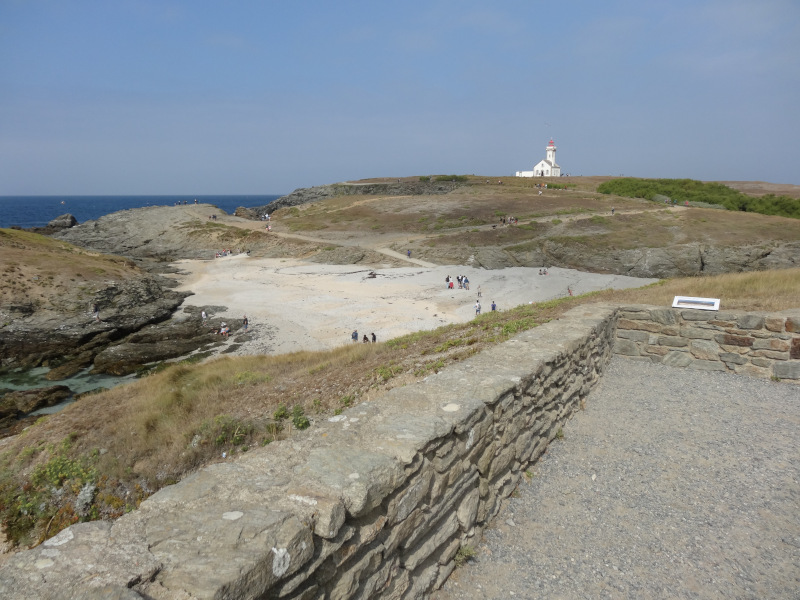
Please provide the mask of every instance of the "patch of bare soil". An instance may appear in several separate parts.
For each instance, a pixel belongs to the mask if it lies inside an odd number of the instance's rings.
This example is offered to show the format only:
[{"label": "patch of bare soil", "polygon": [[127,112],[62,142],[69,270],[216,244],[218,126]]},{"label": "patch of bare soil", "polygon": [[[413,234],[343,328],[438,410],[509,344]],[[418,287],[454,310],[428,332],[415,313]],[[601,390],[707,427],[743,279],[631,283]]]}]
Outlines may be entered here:
[{"label": "patch of bare soil", "polygon": [[766,182],[736,181],[720,181],[720,183],[743,193],[754,196],[762,196],[768,194],[773,194],[777,196],[787,196],[800,199],[800,185],[788,184],[778,184]]}]

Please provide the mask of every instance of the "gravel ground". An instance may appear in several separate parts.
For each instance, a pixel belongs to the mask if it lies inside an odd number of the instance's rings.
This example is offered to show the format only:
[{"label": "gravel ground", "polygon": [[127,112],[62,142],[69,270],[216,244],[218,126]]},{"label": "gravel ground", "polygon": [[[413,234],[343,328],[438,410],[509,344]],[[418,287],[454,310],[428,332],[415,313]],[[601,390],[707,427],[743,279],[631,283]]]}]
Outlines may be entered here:
[{"label": "gravel ground", "polygon": [[564,438],[556,441],[534,467],[476,546],[475,558],[455,572],[441,590],[431,596],[436,600],[492,598],[719,598],[800,598],[800,386],[717,372],[704,372],[614,358],[597,388],[588,397],[585,411],[580,411],[563,427]]}]

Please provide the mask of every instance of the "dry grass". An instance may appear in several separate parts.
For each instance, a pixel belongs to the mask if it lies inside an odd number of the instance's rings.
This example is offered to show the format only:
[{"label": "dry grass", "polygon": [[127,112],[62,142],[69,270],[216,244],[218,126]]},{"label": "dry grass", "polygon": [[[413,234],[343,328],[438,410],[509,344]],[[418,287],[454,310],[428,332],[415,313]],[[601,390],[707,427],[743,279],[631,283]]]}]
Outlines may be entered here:
[{"label": "dry grass", "polygon": [[[132,384],[81,399],[57,415],[45,418],[19,436],[4,440],[0,457],[0,504],[7,533],[16,541],[29,544],[44,540],[44,528],[51,519],[48,536],[76,520],[72,503],[83,482],[92,480],[100,487],[91,518],[115,517],[132,508],[153,491],[175,481],[201,465],[249,450],[253,447],[293,433],[292,411],[313,419],[324,418],[355,403],[370,401],[392,387],[414,382],[446,366],[509,338],[517,333],[556,318],[577,304],[600,302],[670,305],[675,295],[722,297],[722,309],[779,310],[797,306],[800,289],[800,269],[669,280],[635,290],[609,291],[482,315],[470,322],[412,334],[381,344],[354,344],[324,352],[303,352],[278,356],[223,357],[200,364],[176,364]],[[67,464],[73,474],[61,484],[61,496],[53,497],[51,484],[42,485],[42,475]],[[280,411],[290,418],[276,418]]]},{"label": "dry grass", "polygon": [[133,262],[124,258],[90,252],[67,243],[29,232],[9,229],[0,229],[0,276],[4,280],[0,290],[0,305],[31,303],[46,309],[53,303],[60,307],[74,310],[78,307],[62,307],[65,298],[75,296],[89,298],[94,287],[110,280],[121,280],[144,275]]},{"label": "dry grass", "polygon": [[740,273],[703,277],[676,278],[662,281],[654,285],[632,290],[608,290],[593,295],[586,301],[593,302],[608,302],[617,304],[636,303],[664,306],[671,306],[674,295],[721,298],[721,310],[776,311],[800,307],[800,268],[780,270]]}]

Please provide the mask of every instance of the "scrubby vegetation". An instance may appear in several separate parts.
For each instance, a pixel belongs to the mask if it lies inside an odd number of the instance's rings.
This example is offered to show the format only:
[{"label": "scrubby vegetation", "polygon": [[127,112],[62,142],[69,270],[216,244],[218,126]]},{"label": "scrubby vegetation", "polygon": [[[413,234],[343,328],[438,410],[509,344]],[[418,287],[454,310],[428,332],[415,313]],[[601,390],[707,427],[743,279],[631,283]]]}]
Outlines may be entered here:
[{"label": "scrubby vegetation", "polygon": [[659,196],[681,204],[687,201],[691,204],[709,204],[723,207],[728,210],[759,213],[769,215],[800,218],[800,201],[790,197],[771,194],[760,196],[749,196],[720,183],[712,182],[704,182],[688,179],[657,179],[617,178],[598,185],[597,191],[604,194],[612,194],[632,198],[640,198],[659,201]]},{"label": "scrubby vegetation", "polygon": [[222,357],[200,364],[184,363],[168,366],[134,383],[83,398],[55,415],[44,417],[21,434],[6,441],[0,454],[0,514],[7,539],[21,545],[35,545],[78,520],[113,518],[137,507],[144,498],[202,465],[223,460],[292,434],[359,402],[368,401],[392,387],[411,383],[518,333],[552,320],[578,304],[592,302],[670,304],[675,294],[724,298],[725,309],[775,310],[796,306],[800,285],[800,269],[789,270],[670,280],[635,290],[607,291],[483,314],[469,322],[411,334],[379,344],[350,344],[326,352],[303,352],[278,356]]}]

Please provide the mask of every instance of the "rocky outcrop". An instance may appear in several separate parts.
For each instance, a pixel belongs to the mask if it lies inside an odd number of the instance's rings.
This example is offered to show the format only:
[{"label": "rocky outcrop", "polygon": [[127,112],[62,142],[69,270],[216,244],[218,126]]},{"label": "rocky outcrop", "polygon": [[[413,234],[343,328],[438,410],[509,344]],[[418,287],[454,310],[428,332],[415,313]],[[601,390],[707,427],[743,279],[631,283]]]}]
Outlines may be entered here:
[{"label": "rocky outcrop", "polygon": [[63,376],[67,376],[90,363],[102,348],[150,324],[167,320],[187,295],[164,289],[155,277],[146,275],[140,278],[111,282],[94,293],[93,298],[99,309],[99,321],[93,317],[88,305],[65,297],[59,298],[59,305],[40,310],[35,304],[22,302],[0,307],[0,368],[25,368],[43,365],[49,366],[70,365]]},{"label": "rocky outcrop", "polygon": [[0,429],[7,427],[15,420],[38,409],[55,405],[73,394],[67,386],[61,385],[50,386],[50,387],[8,392],[0,398]]},{"label": "rocky outcrop", "polygon": [[311,203],[334,197],[354,195],[389,196],[432,195],[446,194],[467,184],[460,182],[441,182],[401,181],[399,182],[373,183],[341,183],[305,188],[300,188],[274,201],[270,204],[249,209],[256,216],[250,218],[257,218],[265,213],[271,213],[277,209]]},{"label": "rocky outcrop", "polygon": [[571,245],[545,240],[536,247],[525,251],[508,250],[505,261],[501,254],[483,249],[474,253],[477,264],[490,268],[502,268],[508,266],[555,266],[604,273],[612,273],[630,276],[663,278],[787,268],[800,267],[800,242],[766,242],[758,245],[719,247],[696,243],[657,248],[644,248],[629,250],[589,250],[579,245]]},{"label": "rocky outcrop", "polygon": [[72,214],[67,213],[56,218],[52,220],[48,223],[48,227],[63,229],[70,228],[79,224],[77,220]]}]

